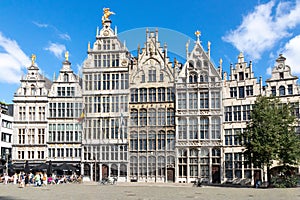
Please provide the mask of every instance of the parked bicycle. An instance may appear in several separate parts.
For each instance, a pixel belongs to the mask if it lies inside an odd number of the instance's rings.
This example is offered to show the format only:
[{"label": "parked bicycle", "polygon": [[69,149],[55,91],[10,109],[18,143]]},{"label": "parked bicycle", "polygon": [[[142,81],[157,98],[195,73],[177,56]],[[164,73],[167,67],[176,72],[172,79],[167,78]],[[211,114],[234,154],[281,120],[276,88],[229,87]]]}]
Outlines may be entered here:
[{"label": "parked bicycle", "polygon": [[193,185],[193,187],[202,187],[202,182],[201,178],[199,178],[196,180],[195,181]]},{"label": "parked bicycle", "polygon": [[108,178],[103,178],[100,182],[101,185],[109,185],[107,184],[113,185],[117,183],[117,177],[106,177]]}]

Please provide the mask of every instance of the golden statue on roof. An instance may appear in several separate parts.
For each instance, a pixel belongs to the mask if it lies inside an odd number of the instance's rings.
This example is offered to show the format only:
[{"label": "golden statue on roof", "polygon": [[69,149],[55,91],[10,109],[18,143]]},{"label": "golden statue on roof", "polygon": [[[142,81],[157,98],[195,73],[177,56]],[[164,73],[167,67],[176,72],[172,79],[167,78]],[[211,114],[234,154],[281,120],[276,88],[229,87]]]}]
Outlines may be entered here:
[{"label": "golden statue on roof", "polygon": [[103,8],[103,10],[102,23],[103,23],[107,20],[109,20],[109,16],[115,14],[114,12],[110,11],[110,8]]},{"label": "golden statue on roof", "polygon": [[67,50],[65,53],[65,60],[68,61],[69,57],[69,52]]},{"label": "golden statue on roof", "polygon": [[31,55],[32,67],[34,64],[36,59],[36,55],[34,54]]}]

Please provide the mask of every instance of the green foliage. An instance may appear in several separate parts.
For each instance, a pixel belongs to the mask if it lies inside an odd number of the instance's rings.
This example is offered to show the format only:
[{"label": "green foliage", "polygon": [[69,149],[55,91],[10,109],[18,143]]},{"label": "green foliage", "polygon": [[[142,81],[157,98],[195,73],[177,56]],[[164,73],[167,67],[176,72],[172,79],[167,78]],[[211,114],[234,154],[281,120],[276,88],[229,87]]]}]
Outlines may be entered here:
[{"label": "green foliage", "polygon": [[296,135],[293,125],[295,121],[295,117],[291,113],[291,108],[289,104],[282,104],[277,98],[260,96],[256,100],[256,101],[251,112],[251,121],[247,124],[247,129],[241,136],[244,140],[245,151],[244,153],[247,159],[256,166],[262,167],[267,166],[268,169],[272,164],[272,160],[279,160],[284,165],[292,165],[298,163],[300,154],[300,139],[298,135]]},{"label": "green foliage", "polygon": [[286,188],[297,187],[298,179],[295,175],[290,175],[292,176],[276,176],[272,177],[271,182],[272,187],[279,188]]}]

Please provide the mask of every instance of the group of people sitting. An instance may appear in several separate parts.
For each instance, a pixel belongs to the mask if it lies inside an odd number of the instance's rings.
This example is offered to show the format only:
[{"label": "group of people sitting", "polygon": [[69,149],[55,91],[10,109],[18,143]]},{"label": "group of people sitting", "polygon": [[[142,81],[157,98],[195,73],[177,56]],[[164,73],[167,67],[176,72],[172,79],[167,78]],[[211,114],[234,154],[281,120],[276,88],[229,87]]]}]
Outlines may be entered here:
[{"label": "group of people sitting", "polygon": [[8,174],[4,174],[0,179],[0,180],[4,182],[4,184],[8,184],[9,182],[13,182],[13,184],[19,184],[19,187],[23,188],[24,187],[29,185],[33,185],[38,187],[45,186],[49,184],[53,184],[72,183],[80,183],[82,182],[82,178],[81,174],[79,177],[76,173],[69,175],[58,176],[53,173],[51,176],[48,176],[47,173],[43,172],[37,172],[34,174],[30,172],[29,174],[22,172],[18,173],[20,174],[15,173],[12,177],[8,176]]}]

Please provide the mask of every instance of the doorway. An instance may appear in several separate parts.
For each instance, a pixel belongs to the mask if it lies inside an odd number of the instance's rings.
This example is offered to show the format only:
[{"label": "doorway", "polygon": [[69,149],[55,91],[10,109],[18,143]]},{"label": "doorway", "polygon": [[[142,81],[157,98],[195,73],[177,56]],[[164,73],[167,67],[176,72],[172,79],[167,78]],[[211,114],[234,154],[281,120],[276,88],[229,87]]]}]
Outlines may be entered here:
[{"label": "doorway", "polygon": [[167,171],[167,182],[175,182],[175,169],[173,168],[168,168]]},{"label": "doorway", "polygon": [[103,164],[102,167],[102,178],[108,178],[108,166]]},{"label": "doorway", "polygon": [[213,165],[212,168],[212,183],[220,183],[221,181],[220,170],[220,166],[218,165]]}]

